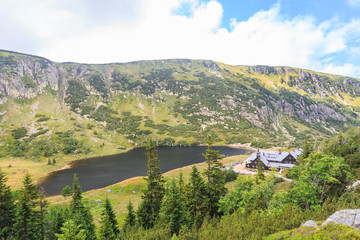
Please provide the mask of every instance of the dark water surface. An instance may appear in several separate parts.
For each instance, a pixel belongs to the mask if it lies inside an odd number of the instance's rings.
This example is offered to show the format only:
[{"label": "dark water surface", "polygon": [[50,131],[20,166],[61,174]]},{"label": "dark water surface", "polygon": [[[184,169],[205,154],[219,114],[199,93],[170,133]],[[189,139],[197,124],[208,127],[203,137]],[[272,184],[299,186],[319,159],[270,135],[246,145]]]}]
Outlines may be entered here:
[{"label": "dark water surface", "polygon": [[[83,191],[106,187],[113,184],[132,177],[141,176],[146,176],[147,168],[147,160],[145,148],[136,148],[128,152],[110,156],[99,157],[83,160],[76,161],[71,169],[67,169],[55,172],[51,174],[38,185],[45,190],[45,195],[49,196],[54,195],[61,194],[61,190],[67,185],[72,185],[73,176],[76,173]],[[173,169],[197,163],[203,162],[205,158],[201,155],[206,151],[207,146],[196,146],[192,147],[158,147],[157,150],[159,157],[161,172],[166,172]],[[219,153],[227,156],[244,154],[247,150],[220,146],[215,146],[211,148],[219,151]]]}]

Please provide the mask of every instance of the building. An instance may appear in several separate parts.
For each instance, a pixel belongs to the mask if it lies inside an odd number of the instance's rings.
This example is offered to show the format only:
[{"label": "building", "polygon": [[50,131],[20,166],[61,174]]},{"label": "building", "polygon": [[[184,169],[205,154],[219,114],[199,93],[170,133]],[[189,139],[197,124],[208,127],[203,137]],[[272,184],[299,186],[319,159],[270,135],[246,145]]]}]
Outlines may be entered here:
[{"label": "building", "polygon": [[265,170],[271,170],[272,168],[276,168],[277,170],[281,170],[287,168],[291,168],[295,166],[296,160],[300,154],[304,151],[300,148],[300,149],[290,152],[282,152],[281,150],[277,151],[269,151],[257,149],[259,150],[255,153],[252,153],[250,157],[245,161],[245,166],[248,168],[252,168],[256,169],[259,161],[261,160],[262,163]]}]

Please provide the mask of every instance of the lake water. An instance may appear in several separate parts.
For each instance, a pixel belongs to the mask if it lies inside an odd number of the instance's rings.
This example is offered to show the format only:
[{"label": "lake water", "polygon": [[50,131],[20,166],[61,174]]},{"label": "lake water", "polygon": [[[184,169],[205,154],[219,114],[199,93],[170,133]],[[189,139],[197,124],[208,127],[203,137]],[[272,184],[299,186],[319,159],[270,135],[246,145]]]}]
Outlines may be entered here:
[{"label": "lake water", "polygon": [[[110,156],[106,156],[77,161],[73,163],[72,168],[59,171],[52,173],[39,184],[45,191],[46,196],[61,194],[61,190],[67,185],[71,186],[74,174],[76,174],[83,191],[101,188],[108,186],[126,179],[138,176],[146,176],[147,168],[147,160],[145,148],[136,148],[128,152]],[[166,172],[173,169],[202,162],[206,159],[201,155],[206,151],[207,146],[195,146],[191,147],[158,147],[157,152],[159,157],[161,172]],[[240,155],[244,154],[248,150],[219,146],[215,146],[211,148],[219,151],[220,154],[224,154],[225,156]]]}]

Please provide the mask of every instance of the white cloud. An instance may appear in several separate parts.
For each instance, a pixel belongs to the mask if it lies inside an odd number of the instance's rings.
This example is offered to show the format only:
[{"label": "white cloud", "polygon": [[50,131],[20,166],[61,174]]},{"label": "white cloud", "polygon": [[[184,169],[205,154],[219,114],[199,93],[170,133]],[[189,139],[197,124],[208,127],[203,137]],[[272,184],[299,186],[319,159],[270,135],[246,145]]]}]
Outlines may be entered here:
[{"label": "white cloud", "polygon": [[347,0],[347,3],[351,6],[360,6],[360,0]]},{"label": "white cloud", "polygon": [[[218,1],[203,2],[199,0],[108,0],[112,7],[104,8],[104,4],[99,5],[97,1],[45,0],[32,1],[24,0],[0,0],[0,5],[7,6],[8,11],[0,9],[0,21],[9,20],[16,23],[15,29],[25,29],[25,35],[34,42],[39,42],[36,52],[32,52],[56,61],[71,61],[92,63],[121,62],[150,59],[179,58],[211,59],[231,64],[255,65],[259,64],[292,66],[360,77],[359,68],[354,64],[341,61],[336,57],[337,53],[350,55],[351,49],[359,49],[359,42],[350,46],[348,41],[360,38],[360,20],[353,20],[347,23],[341,23],[336,18],[318,24],[312,16],[300,16],[290,19],[282,17],[279,3],[266,11],[259,11],[246,21],[230,20],[231,30],[221,27],[223,12],[222,6]],[[187,12],[180,15],[177,10],[185,5]],[[0,39],[0,46],[5,45],[4,39]],[[0,23],[0,31],[4,30],[4,24]]]}]

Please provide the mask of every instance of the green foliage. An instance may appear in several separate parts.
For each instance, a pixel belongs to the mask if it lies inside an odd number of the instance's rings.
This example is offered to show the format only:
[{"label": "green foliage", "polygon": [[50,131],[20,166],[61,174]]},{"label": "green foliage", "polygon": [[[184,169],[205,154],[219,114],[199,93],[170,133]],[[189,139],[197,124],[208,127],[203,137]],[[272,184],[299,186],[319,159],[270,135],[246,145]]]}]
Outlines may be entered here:
[{"label": "green foliage", "polygon": [[71,220],[66,221],[64,224],[61,228],[61,232],[60,234],[56,234],[57,239],[60,240],[84,240],[89,239],[86,237],[85,230],[80,227],[82,226],[77,225],[75,221]]},{"label": "green foliage", "polygon": [[48,129],[43,129],[45,130],[41,130],[31,135],[30,134],[30,138],[36,138],[36,137],[44,134],[48,132],[50,130]]},{"label": "green foliage", "polygon": [[188,225],[193,226],[198,229],[201,225],[205,216],[208,214],[208,205],[209,201],[208,196],[208,190],[197,168],[193,166],[190,176],[189,183],[185,186],[184,193],[185,204],[185,208],[187,212],[189,221]]},{"label": "green foliage", "polygon": [[273,240],[286,239],[293,240],[302,239],[306,240],[321,239],[342,239],[347,240],[360,239],[360,233],[356,230],[348,226],[344,225],[340,225],[328,224],[327,226],[318,228],[302,227],[297,229],[280,232],[263,238],[265,240]]},{"label": "green foliage", "polygon": [[156,147],[154,141],[149,140],[146,149],[146,153],[148,160],[148,165],[147,178],[144,179],[147,181],[147,189],[143,193],[142,198],[143,200],[138,208],[137,213],[138,219],[140,225],[147,229],[153,227],[158,216],[160,210],[161,204],[164,194],[164,179],[161,173],[159,166],[159,162],[156,149],[154,148]]},{"label": "green foliage", "polygon": [[118,225],[118,223],[116,219],[114,211],[108,198],[107,197],[104,203],[104,208],[102,214],[100,231],[100,235],[101,239],[114,239],[119,235],[120,231]]},{"label": "green foliage", "polygon": [[135,226],[136,222],[136,217],[134,209],[131,201],[128,202],[127,208],[128,212],[126,216],[124,225],[123,226],[123,231],[126,232],[127,230],[128,229]]},{"label": "green foliage", "polygon": [[42,207],[40,211],[35,208],[38,206],[43,206],[43,201],[39,201],[38,199],[40,195],[36,187],[33,183],[30,175],[26,172],[23,182],[23,187],[20,191],[20,198],[17,204],[16,211],[15,222],[13,227],[14,233],[16,239],[38,239],[44,237],[43,228],[43,223],[44,219]]},{"label": "green foliage", "polygon": [[219,201],[219,211],[226,215],[234,212],[237,210],[244,212],[250,212],[253,210],[262,210],[266,208],[266,203],[268,203],[272,197],[273,193],[274,179],[270,177],[266,181],[262,181],[258,184],[254,184],[251,178],[239,178],[235,186],[235,189],[228,194]]},{"label": "green foliage", "polygon": [[264,169],[262,161],[258,161],[257,167],[256,182],[256,183],[260,183],[260,181],[264,181],[265,179]]},{"label": "green foliage", "polygon": [[47,121],[51,118],[49,117],[41,117],[36,120],[38,122],[42,122]]},{"label": "green foliage", "polygon": [[225,187],[225,175],[222,169],[224,168],[223,163],[219,162],[220,156],[219,151],[213,150],[210,148],[213,143],[212,135],[208,135],[206,142],[208,146],[206,153],[202,155],[204,156],[206,161],[207,167],[204,172],[204,174],[207,178],[208,182],[208,195],[209,199],[208,208],[209,214],[211,217],[218,214],[218,203],[221,197],[225,196],[227,190]]},{"label": "green foliage", "polygon": [[25,137],[27,133],[27,129],[24,127],[19,127],[21,128],[17,128],[13,130],[12,129],[12,134],[14,138],[15,139],[19,139]]},{"label": "green foliage", "polygon": [[343,157],[348,164],[353,168],[360,168],[360,128],[356,128],[351,128],[345,134],[339,133],[338,135],[326,140],[322,143],[321,148],[323,152],[327,154],[336,156]]},{"label": "green foliage", "polygon": [[67,97],[64,99],[67,104],[69,104],[72,111],[77,112],[77,109],[82,107],[83,106],[83,102],[86,100],[89,95],[89,93],[87,89],[78,81],[74,80],[70,80],[68,83],[68,87],[66,91]]},{"label": "green foliage", "polygon": [[184,206],[181,197],[180,191],[178,187],[175,182],[175,179],[173,179],[172,183],[169,190],[167,190],[163,200],[159,216],[160,220],[165,225],[169,225],[171,230],[172,235],[173,234],[178,234],[182,226],[186,224],[186,214]]},{"label": "green foliage", "polygon": [[295,204],[306,209],[315,208],[319,206],[327,197],[339,196],[343,194],[346,188],[346,185],[352,181],[352,176],[350,172],[350,167],[345,162],[343,158],[327,156],[321,153],[313,153],[306,159],[303,165],[297,166],[299,175],[291,190],[292,200]]},{"label": "green foliage", "polygon": [[71,187],[68,185],[64,187],[61,192],[61,194],[66,200],[66,197],[71,195]]},{"label": "green foliage", "polygon": [[25,88],[36,88],[37,86],[37,84],[28,76],[26,75],[21,78],[23,85],[24,83]]},{"label": "green foliage", "polygon": [[89,81],[90,85],[94,87],[101,95],[104,98],[106,98],[108,95],[107,89],[104,80],[103,76],[99,73],[96,73],[90,77]]},{"label": "green foliage", "polygon": [[70,203],[70,218],[74,223],[77,230],[77,234],[79,234],[83,232],[85,235],[87,240],[90,239],[96,239],[95,232],[95,227],[93,223],[93,219],[89,209],[85,207],[82,201],[82,192],[81,187],[78,182],[78,179],[75,174],[74,177],[72,189],[73,191],[72,199]]},{"label": "green foliage", "polygon": [[8,239],[12,235],[13,229],[12,229],[14,221],[15,213],[15,203],[13,195],[9,186],[6,185],[7,178],[5,172],[3,172],[0,168],[0,239]]}]

